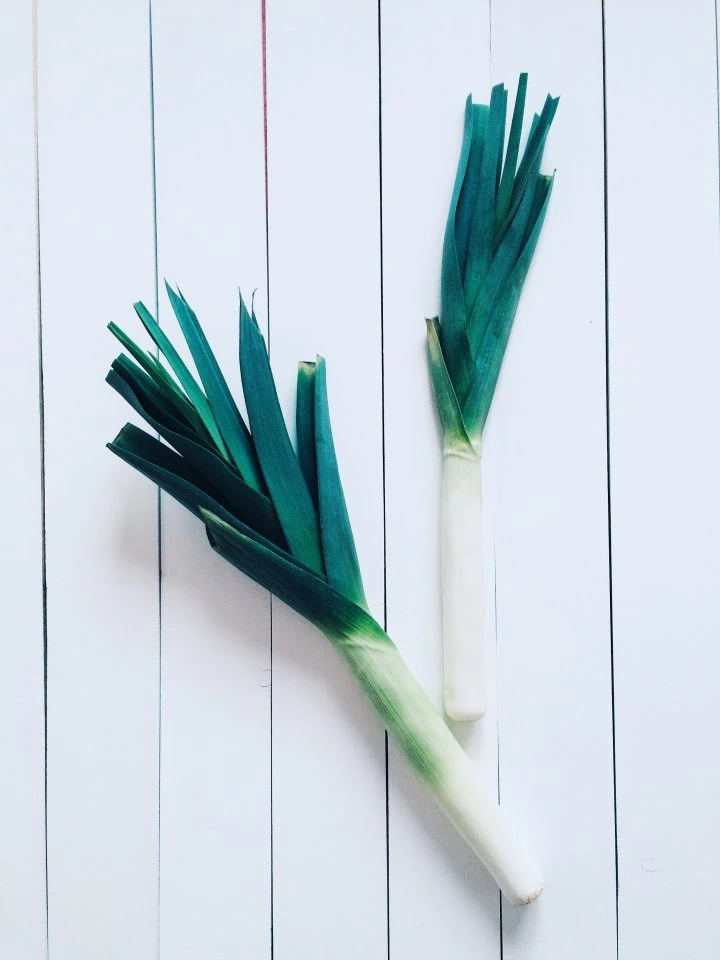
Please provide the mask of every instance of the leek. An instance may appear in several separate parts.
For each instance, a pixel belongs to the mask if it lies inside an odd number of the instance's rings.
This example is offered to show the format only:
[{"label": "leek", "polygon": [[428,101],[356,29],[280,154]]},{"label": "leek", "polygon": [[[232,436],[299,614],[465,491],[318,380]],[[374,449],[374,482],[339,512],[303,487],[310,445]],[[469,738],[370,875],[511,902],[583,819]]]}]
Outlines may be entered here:
[{"label": "leek", "polygon": [[545,217],[554,179],[540,173],[544,146],[559,100],[548,95],[540,115],[534,115],[522,157],[518,164],[528,75],[521,73],[506,147],[507,92],[503,84],[493,86],[489,106],[467,99],[461,153],[445,231],[442,260],[440,317],[427,321],[427,343],[430,370],[443,434],[441,516],[444,688],[445,711],[452,720],[467,721],[481,718],[486,710],[483,623],[481,472],[482,437],[521,293]]},{"label": "leek", "polygon": [[196,317],[182,295],[168,288],[168,295],[201,380],[195,378],[142,304],[135,305],[139,316],[169,365],[163,368],[114,324],[109,327],[128,352],[115,360],[106,380],[162,439],[128,423],[108,448],[203,520],[211,546],[237,568],[280,598],[321,630],[340,654],[416,773],[513,903],[526,904],[540,893],[544,881],[533,857],[516,837],[490,788],[481,778],[377,621],[369,613],[336,459],[328,407],[326,368],[323,358],[299,366],[297,385],[297,454],[291,443],[278,400],[264,340],[254,317],[240,297],[240,371],[249,425],[245,424]]}]

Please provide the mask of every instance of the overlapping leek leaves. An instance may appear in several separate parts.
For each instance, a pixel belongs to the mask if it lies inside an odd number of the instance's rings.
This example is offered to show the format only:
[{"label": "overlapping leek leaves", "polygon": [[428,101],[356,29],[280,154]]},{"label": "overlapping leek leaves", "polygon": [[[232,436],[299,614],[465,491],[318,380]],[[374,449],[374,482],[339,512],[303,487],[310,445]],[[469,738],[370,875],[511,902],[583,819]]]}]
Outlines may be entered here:
[{"label": "overlapping leek leaves", "polygon": [[294,451],[281,411],[265,345],[255,317],[240,298],[240,368],[249,426],[245,423],[194,312],[180,293],[167,286],[168,296],[198,372],[199,383],[143,304],[134,305],[137,314],[167,363],[169,370],[113,323],[109,328],[127,350],[114,361],[106,380],[163,440],[128,423],[108,447],[203,520],[211,543],[220,554],[326,631],[343,631],[371,620],[367,612],[359,566],[339,475],[329,419],[325,360],[301,364],[298,374],[297,432],[300,457]]},{"label": "overlapping leek leaves", "polygon": [[508,94],[503,84],[493,87],[489,105],[466,102],[464,132],[459,163],[446,226],[442,260],[440,317],[427,321],[430,370],[447,447],[463,449],[479,443],[493,397],[521,293],[540,234],[552,189],[553,177],[540,173],[545,142],[560,100],[548,96],[540,114],[535,113],[523,153],[518,164],[528,77],[521,73],[506,147],[505,142]]},{"label": "overlapping leek leaves", "polygon": [[230,562],[321,629],[342,656],[395,741],[442,808],[514,903],[528,903],[540,893],[543,878],[532,856],[518,840],[498,807],[494,789],[486,789],[471,763],[403,661],[394,644],[368,612],[353,536],[340,480],[330,422],[324,360],[300,364],[297,383],[297,452],[292,446],[280,407],[264,341],[254,315],[240,299],[240,367],[248,424],[243,420],[196,316],[181,293],[168,288],[168,296],[197,370],[199,383],[145,307],[136,303],[135,310],[166,362],[166,367],[113,324],[109,327],[128,352],[116,358],[106,379],[161,438],[128,423],[108,447],[203,520],[211,545]]}]

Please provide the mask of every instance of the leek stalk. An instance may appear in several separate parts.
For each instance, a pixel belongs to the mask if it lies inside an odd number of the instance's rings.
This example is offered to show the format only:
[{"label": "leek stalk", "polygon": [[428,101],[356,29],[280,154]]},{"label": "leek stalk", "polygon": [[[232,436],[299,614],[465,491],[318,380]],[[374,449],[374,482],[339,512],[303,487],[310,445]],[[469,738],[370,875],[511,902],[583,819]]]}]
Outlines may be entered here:
[{"label": "leek stalk", "polygon": [[481,458],[472,451],[450,451],[443,452],[442,470],[441,521],[442,613],[443,635],[444,696],[446,714],[455,721],[475,720],[485,712],[485,672],[483,666],[483,644],[477,640],[483,635],[484,613],[481,482]]},{"label": "leek stalk", "polygon": [[441,520],[445,710],[453,720],[467,721],[481,718],[486,709],[483,622],[481,479],[480,455],[482,438],[521,293],[545,217],[554,178],[539,173],[545,143],[559,100],[548,95],[541,113],[534,115],[523,154],[519,161],[528,74],[521,74],[507,144],[505,134],[508,94],[503,84],[493,87],[489,105],[475,104],[468,96],[461,153],[445,233],[442,261],[440,317],[427,321],[429,366],[444,437]]},{"label": "leek stalk", "polygon": [[112,323],[110,329],[130,354],[118,357],[106,379],[163,440],[128,423],[108,447],[203,520],[211,546],[232,564],[317,626],[336,648],[413,769],[513,904],[530,903],[542,890],[543,880],[535,860],[510,825],[506,815],[406,665],[394,644],[368,611],[353,536],[342,489],[330,424],[324,359],[300,364],[297,385],[297,453],[293,449],[279,404],[263,338],[254,317],[240,300],[240,369],[250,428],[241,416],[196,317],[181,294],[167,290],[199,375],[199,384],[145,308],[136,304],[137,312],[168,363],[168,372]]}]

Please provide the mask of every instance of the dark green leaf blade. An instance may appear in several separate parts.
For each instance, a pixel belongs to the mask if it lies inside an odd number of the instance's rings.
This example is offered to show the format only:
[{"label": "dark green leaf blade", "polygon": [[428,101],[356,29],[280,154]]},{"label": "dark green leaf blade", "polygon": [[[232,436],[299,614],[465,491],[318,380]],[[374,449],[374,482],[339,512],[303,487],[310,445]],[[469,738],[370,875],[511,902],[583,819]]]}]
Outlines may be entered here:
[{"label": "dark green leaf blade", "polygon": [[307,569],[255,542],[210,512],[204,510],[203,514],[211,544],[221,555],[256,582],[270,591],[337,641],[342,637],[352,638],[359,634],[369,637],[385,637],[384,633],[368,612],[345,597],[325,581]]},{"label": "dark green leaf blade", "polygon": [[429,363],[437,406],[446,445],[452,447],[472,450],[472,444],[467,434],[459,404],[445,363],[439,338],[437,319],[427,319],[427,344]]},{"label": "dark green leaf blade", "polygon": [[249,420],[264,478],[292,555],[322,575],[324,568],[318,517],[309,490],[290,440],[278,399],[263,336],[240,299],[240,367]]},{"label": "dark green leaf blade", "polygon": [[466,271],[471,230],[476,210],[479,182],[488,117],[488,109],[487,105],[470,103],[470,115],[466,119],[466,125],[470,122],[470,140],[469,151],[463,175],[455,213],[454,235],[457,259],[461,280],[464,284]]},{"label": "dark green leaf blade", "polygon": [[[148,353],[141,348],[115,323],[111,321],[107,328],[111,333],[117,339],[130,355],[145,371],[150,376],[156,380],[159,376],[158,369],[162,370],[163,368],[159,366],[152,355]],[[170,388],[170,384],[166,382],[165,386]]]},{"label": "dark green leaf blade", "polygon": [[[442,257],[441,286],[441,336],[448,368],[458,396],[464,396],[468,388],[472,371],[472,356],[466,330],[466,313],[463,289],[463,274],[458,253],[457,224],[458,206],[467,172],[473,139],[474,124],[481,122],[476,118],[484,114],[485,106],[478,114],[469,96],[466,103],[463,142],[445,230]],[[465,223],[465,213],[471,201],[469,197],[463,205],[461,220]],[[466,228],[461,224],[461,234]],[[465,242],[461,235],[461,242]]]},{"label": "dark green leaf blade", "polygon": [[510,131],[496,207],[495,225],[497,229],[504,221],[509,209],[512,192],[517,166],[526,98],[528,73],[520,73]]},{"label": "dark green leaf blade", "polygon": [[155,357],[144,351],[120,328],[112,322],[108,326],[109,331],[114,335],[154,382],[157,388],[165,397],[167,402],[181,411],[182,417],[190,423],[198,434],[204,438],[211,438],[201,418],[184,393],[178,386],[167,371]]},{"label": "dark green leaf blade", "polygon": [[512,217],[521,200],[521,196],[527,185],[532,180],[533,172],[539,169],[540,160],[548,134],[558,108],[559,98],[553,98],[548,94],[540,116],[535,115],[529,137],[514,181],[511,202],[507,217]]},{"label": "dark green leaf blade", "polygon": [[166,281],[165,286],[174,312],[189,348],[206,392],[213,416],[231,458],[244,480],[258,491],[263,491],[264,487],[252,440],[202,328],[196,316],[185,300],[174,291]]},{"label": "dark green leaf blade", "polygon": [[144,305],[139,301],[134,304],[134,309],[146,330],[168,362],[178,379],[190,402],[197,412],[213,442],[221,455],[228,458],[228,452],[217,425],[207,398],[190,371],[163,330]]},{"label": "dark green leaf blade", "polygon": [[[239,525],[238,519],[231,514],[226,505],[208,494],[199,484],[199,479],[194,471],[185,463],[181,457],[158,440],[132,424],[126,424],[112,443],[106,444],[110,450],[156,484],[199,518],[201,507],[211,510],[230,524]],[[266,540],[247,526],[246,535]],[[269,546],[273,546],[270,541],[266,541]]]},{"label": "dark green leaf blade", "polygon": [[177,396],[160,385],[142,369],[135,364],[125,354],[121,354],[112,362],[111,371],[132,389],[154,413],[157,418],[164,421],[172,422],[179,432],[186,432],[190,435],[196,436],[204,442],[206,436],[197,432],[195,425],[185,415],[185,409],[183,405],[177,402]]},{"label": "dark green leaf blade", "polygon": [[318,505],[318,487],[315,445],[315,362],[300,362],[298,366],[296,398],[296,429],[298,460],[316,509]]},{"label": "dark green leaf blade", "polygon": [[328,406],[326,365],[323,357],[317,357],[315,374],[315,440],[321,537],[328,580],[339,592],[361,606],[367,609],[362,579],[354,539],[340,477],[336,456]]},{"label": "dark green leaf blade", "polygon": [[194,473],[196,484],[207,492],[209,496],[221,499],[228,507],[231,513],[251,528],[278,545],[284,547],[286,543],[273,506],[269,498],[250,487],[211,447],[201,444],[181,423],[159,412],[147,396],[125,380],[113,368],[108,375],[107,381],[151,427],[157,431],[181,456]]},{"label": "dark green leaf blade", "polygon": [[547,210],[552,189],[553,177],[539,176],[538,183],[539,198],[536,202],[538,209],[536,218],[522,253],[509,278],[487,326],[476,358],[473,386],[463,407],[463,419],[472,433],[481,432],[487,418],[522,290],[537,244]]},{"label": "dark green leaf blade", "polygon": [[465,274],[465,297],[466,311],[473,302],[490,266],[493,252],[498,163],[502,153],[507,99],[507,94],[503,84],[498,84],[492,88],[482,160],[478,177],[477,202],[472,224],[468,254],[468,263]]},{"label": "dark green leaf blade", "polygon": [[203,519],[203,511],[208,510],[230,528],[264,548],[307,572],[312,573],[301,564],[296,562],[287,551],[272,542],[230,513],[224,504],[210,496],[196,484],[197,477],[181,458],[155,438],[131,424],[126,424],[113,442],[107,444],[108,449],[153,482],[188,509],[194,515]]},{"label": "dark green leaf blade", "polygon": [[486,326],[511,273],[521,255],[534,219],[533,214],[537,214],[535,207],[535,197],[540,157],[537,157],[532,184],[524,191],[520,202],[496,251],[485,279],[470,308],[468,324],[468,333],[470,341],[477,349],[482,339]]}]

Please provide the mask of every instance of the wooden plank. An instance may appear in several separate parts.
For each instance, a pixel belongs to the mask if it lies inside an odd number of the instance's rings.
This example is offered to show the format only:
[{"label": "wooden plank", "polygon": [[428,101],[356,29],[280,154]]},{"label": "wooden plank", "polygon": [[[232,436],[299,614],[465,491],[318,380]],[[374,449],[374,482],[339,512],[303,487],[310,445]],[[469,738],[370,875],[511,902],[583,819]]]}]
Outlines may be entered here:
[{"label": "wooden plank", "polygon": [[[383,184],[383,237],[388,628],[418,678],[438,705],[442,703],[439,528],[441,442],[426,365],[424,318],[438,313],[441,250],[445,221],[461,143],[464,99],[471,90],[479,101],[487,95],[489,75],[489,5],[456,0],[445,5],[421,5],[409,15],[407,5],[397,0],[383,0],[381,7],[382,44]],[[395,752],[390,755],[390,943],[394,960],[418,960],[445,955],[451,941],[453,958],[500,957],[498,896],[493,883]],[[488,642],[488,713],[482,724],[456,725],[456,733],[490,781],[496,783],[497,756],[494,699],[494,648]],[[492,547],[494,499],[491,456],[483,479],[486,526],[487,637],[494,635]]]},{"label": "wooden plank", "polygon": [[153,298],[154,276],[148,18],[145,0],[109,6],[74,0],[59,4],[40,0],[38,17],[40,216],[46,443],[48,654],[48,805],[49,948],[54,960],[149,959],[157,957],[158,625],[157,494],[150,485],[103,449],[127,418],[128,409],[102,381],[116,349],[104,326],[110,319],[126,323],[135,297]]},{"label": "wooden plank", "polygon": [[[272,0],[267,5],[269,232],[271,357],[286,415],[294,423],[294,392],[297,361],[323,353],[327,358],[330,401],[338,455],[371,610],[383,617],[383,548],[377,5],[367,0],[349,7],[318,0],[300,5]],[[306,953],[319,958],[381,958],[387,955],[386,928],[385,760],[383,731],[325,638],[277,601],[273,605],[273,767],[274,943],[276,960],[291,960]]]},{"label": "wooden plank", "polygon": [[[270,613],[268,596],[209,549],[203,526],[170,498],[162,496],[162,569],[161,955],[176,958],[270,956]],[[201,5],[153,2],[153,48],[159,275],[179,284],[196,311],[235,392],[239,396],[238,343],[238,284],[247,298],[256,286],[262,314],[266,303],[265,212],[261,22],[259,3],[251,6],[217,0]],[[159,316],[176,341],[182,338],[161,283]]]},{"label": "wooden plank", "polygon": [[584,956],[605,960],[616,951],[611,666],[610,649],[605,378],[605,311],[602,15],[599,0],[582,0],[571,7],[559,0],[536,6],[520,0],[506,0],[492,7],[492,82],[505,81],[514,96],[519,71],[529,71],[528,109],[539,111],[548,91],[562,98],[548,141],[544,169],[558,171],[548,216],[523,295],[488,427],[497,440],[499,505],[496,524],[501,802],[519,811],[546,873],[546,891],[535,905],[522,911],[503,904],[503,956],[509,960],[555,958],[581,951]]},{"label": "wooden plank", "polygon": [[720,892],[716,866],[720,849],[717,801],[720,790],[720,760],[716,736],[719,609],[717,604],[720,458],[715,438],[720,398],[717,364],[720,340],[716,38],[713,5],[694,0],[681,6],[657,5],[650,17],[645,3],[609,1],[607,19],[611,470],[620,902],[620,956],[704,956],[716,938],[713,910],[697,910],[698,897],[711,904]]},{"label": "wooden plank", "polygon": [[0,606],[4,614],[0,648],[3,666],[0,676],[0,779],[3,789],[0,835],[0,955],[37,960],[45,956],[46,930],[44,821],[44,720],[41,471],[38,334],[38,297],[33,87],[33,28],[31,3],[10,4],[4,12],[0,43],[0,124],[4,142],[0,186],[0,288],[3,292],[5,317],[11,333],[3,338],[3,375],[0,385],[0,427],[5,442],[2,463],[2,488],[5,505],[3,549],[0,555]]}]

